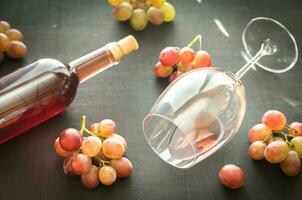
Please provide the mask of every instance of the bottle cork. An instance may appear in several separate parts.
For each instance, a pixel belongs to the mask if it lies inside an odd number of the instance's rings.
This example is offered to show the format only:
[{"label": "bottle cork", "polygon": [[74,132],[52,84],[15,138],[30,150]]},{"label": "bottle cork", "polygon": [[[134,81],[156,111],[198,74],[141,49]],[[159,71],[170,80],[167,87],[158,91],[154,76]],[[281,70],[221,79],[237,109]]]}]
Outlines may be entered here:
[{"label": "bottle cork", "polygon": [[130,53],[139,48],[137,40],[131,35],[128,36],[109,46],[109,50],[110,50],[115,60],[119,60]]}]

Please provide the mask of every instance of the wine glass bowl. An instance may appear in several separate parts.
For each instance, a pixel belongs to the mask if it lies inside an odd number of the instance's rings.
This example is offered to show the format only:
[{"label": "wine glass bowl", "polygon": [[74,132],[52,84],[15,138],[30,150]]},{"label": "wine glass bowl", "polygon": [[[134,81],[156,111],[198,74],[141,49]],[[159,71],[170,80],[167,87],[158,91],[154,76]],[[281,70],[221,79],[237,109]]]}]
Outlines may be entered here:
[{"label": "wine glass bowl", "polygon": [[181,168],[187,168],[204,159],[213,153],[233,137],[238,130],[243,119],[246,103],[244,87],[240,81],[235,75],[217,68],[204,68],[191,71],[182,76],[167,87],[155,103],[149,114],[145,118],[143,124],[143,128],[146,139],[151,147],[163,160],[176,167]]}]

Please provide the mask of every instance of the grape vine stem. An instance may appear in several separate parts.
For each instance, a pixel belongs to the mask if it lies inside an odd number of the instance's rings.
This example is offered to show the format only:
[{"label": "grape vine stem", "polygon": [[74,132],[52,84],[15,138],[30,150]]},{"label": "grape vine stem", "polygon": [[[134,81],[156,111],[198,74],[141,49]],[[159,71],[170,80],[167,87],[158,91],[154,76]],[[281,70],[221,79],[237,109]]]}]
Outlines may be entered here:
[{"label": "grape vine stem", "polygon": [[202,48],[202,37],[200,33],[199,35],[195,36],[195,38],[186,46],[191,47],[197,42],[198,40],[199,42],[199,50],[203,49]]}]

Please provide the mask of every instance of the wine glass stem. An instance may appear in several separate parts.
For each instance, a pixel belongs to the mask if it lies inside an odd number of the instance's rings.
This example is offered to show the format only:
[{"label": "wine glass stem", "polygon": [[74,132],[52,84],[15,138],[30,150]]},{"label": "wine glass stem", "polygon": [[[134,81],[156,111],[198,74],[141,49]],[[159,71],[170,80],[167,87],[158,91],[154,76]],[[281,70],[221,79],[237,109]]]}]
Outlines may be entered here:
[{"label": "wine glass stem", "polygon": [[253,58],[248,61],[240,70],[236,72],[236,76],[240,79],[248,72],[251,67],[255,65],[263,56],[267,55],[265,49],[265,45],[262,44],[260,49]]}]

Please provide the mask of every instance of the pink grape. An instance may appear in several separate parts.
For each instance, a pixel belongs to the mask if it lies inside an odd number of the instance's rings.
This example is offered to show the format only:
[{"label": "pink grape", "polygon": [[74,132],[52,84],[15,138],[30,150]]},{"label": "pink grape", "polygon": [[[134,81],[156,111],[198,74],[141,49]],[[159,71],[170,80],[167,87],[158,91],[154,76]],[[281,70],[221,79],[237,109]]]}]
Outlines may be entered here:
[{"label": "pink grape", "polygon": [[72,154],[74,153],[72,152],[68,152],[64,150],[61,146],[59,142],[59,137],[55,140],[54,144],[54,148],[56,152],[59,156],[66,157],[71,155]]},{"label": "pink grape", "polygon": [[90,157],[94,157],[94,156],[98,155],[101,150],[102,146],[102,142],[101,139],[96,136],[88,136],[83,140],[81,149],[83,153]]},{"label": "pink grape", "polygon": [[268,142],[267,140],[267,144],[268,144],[274,141],[284,141],[285,143],[285,140],[283,138],[279,137],[272,137]]},{"label": "pink grape", "polygon": [[222,183],[222,184],[231,189],[238,189],[244,184],[245,178],[244,174],[242,170],[242,169],[235,165],[229,164],[222,167],[219,173],[219,177]]},{"label": "pink grape", "polygon": [[118,134],[114,133],[111,137],[115,138],[119,140],[123,143],[125,151],[127,150],[128,145],[126,139],[122,136]]},{"label": "pink grape", "polygon": [[127,159],[128,158],[122,157],[118,159],[114,159],[111,161],[111,165],[115,170],[117,174],[117,177],[126,177],[130,176],[130,175],[132,172],[133,168],[132,163]]},{"label": "pink grape", "polygon": [[61,146],[65,151],[72,152],[78,150],[81,146],[82,141],[82,137],[79,131],[75,129],[71,128],[65,130],[60,134],[59,141],[59,142]]},{"label": "pink grape", "polygon": [[162,65],[167,66],[172,66],[178,63],[180,58],[179,52],[179,48],[173,47],[167,47],[161,51],[160,54],[159,59]]},{"label": "pink grape", "polygon": [[197,52],[193,61],[192,64],[194,67],[195,68],[210,67],[212,64],[212,59],[209,53],[205,51],[201,50]]},{"label": "pink grape", "polygon": [[195,51],[191,48],[189,47],[185,47],[181,49],[180,52],[180,61],[184,64],[188,64],[192,63],[193,59],[194,61],[195,55]]},{"label": "pink grape", "polygon": [[116,125],[114,121],[110,119],[106,119],[102,120],[99,124],[99,128],[100,136],[105,138],[109,137],[114,133],[116,129]]},{"label": "pink grape", "polygon": [[74,153],[70,156],[65,158],[64,162],[63,163],[63,170],[65,175],[72,176],[76,176],[78,175],[74,173],[71,167],[71,163],[73,158],[76,154]]},{"label": "pink grape", "polygon": [[86,174],[81,175],[81,181],[84,186],[85,187],[89,189],[91,189],[96,188],[99,184],[98,171],[99,171],[98,167],[97,167],[94,165],[93,164],[89,172]]},{"label": "pink grape", "polygon": [[295,136],[302,136],[302,123],[298,122],[294,122],[290,124],[290,127],[294,129],[296,132],[295,131]]},{"label": "pink grape", "polygon": [[104,166],[100,168],[99,173],[99,180],[105,185],[111,185],[115,182],[117,175],[116,177],[116,172],[113,167],[109,166]]},{"label": "pink grape", "polygon": [[78,175],[87,174],[91,169],[92,165],[92,161],[90,157],[84,154],[80,153],[81,154],[75,154],[77,155],[73,156],[71,163],[71,167],[72,171]]},{"label": "pink grape", "polygon": [[154,75],[160,78],[164,78],[168,77],[172,74],[173,70],[173,67],[169,66],[165,66],[160,63],[162,62],[157,62],[159,63],[155,64],[153,69]]},{"label": "pink grape", "polygon": [[119,140],[115,138],[111,137],[108,137],[110,138],[106,138],[103,142],[102,149],[104,155],[109,158],[113,159],[117,159],[123,156],[125,152],[125,148],[123,143]]},{"label": "pink grape", "polygon": [[262,160],[264,157],[264,152],[267,145],[264,142],[260,141],[256,141],[252,143],[249,148],[248,153],[251,158],[255,160]]},{"label": "pink grape", "polygon": [[258,125],[254,125],[249,131],[248,137],[251,144],[252,143],[256,141],[261,141],[265,142],[270,140],[272,136],[272,131],[269,129],[263,124],[256,124]]},{"label": "pink grape", "polygon": [[171,83],[183,74],[184,73],[180,71],[176,71],[172,73],[169,78],[169,82]]},{"label": "pink grape", "polygon": [[283,161],[287,156],[289,151],[289,149],[286,143],[287,142],[279,141],[274,141],[270,143],[269,143],[266,148],[264,152],[264,156],[267,161],[271,163],[279,163]]},{"label": "pink grape", "polygon": [[89,130],[91,132],[95,135],[98,136],[100,136],[99,125],[99,123],[94,123],[90,125]]},{"label": "pink grape", "polygon": [[283,172],[288,176],[294,176],[298,175],[301,170],[301,161],[300,157],[299,157],[297,152],[293,151],[289,151],[289,152],[285,160],[280,163],[280,166]]},{"label": "pink grape", "polygon": [[279,131],[285,128],[287,122],[286,118],[284,114],[276,110],[270,110],[266,112],[265,112],[262,118],[262,123],[264,123],[266,127],[267,127],[272,130],[277,131]]},{"label": "pink grape", "polygon": [[111,159],[105,156],[101,150],[98,155],[99,158],[105,161],[110,161]]}]

